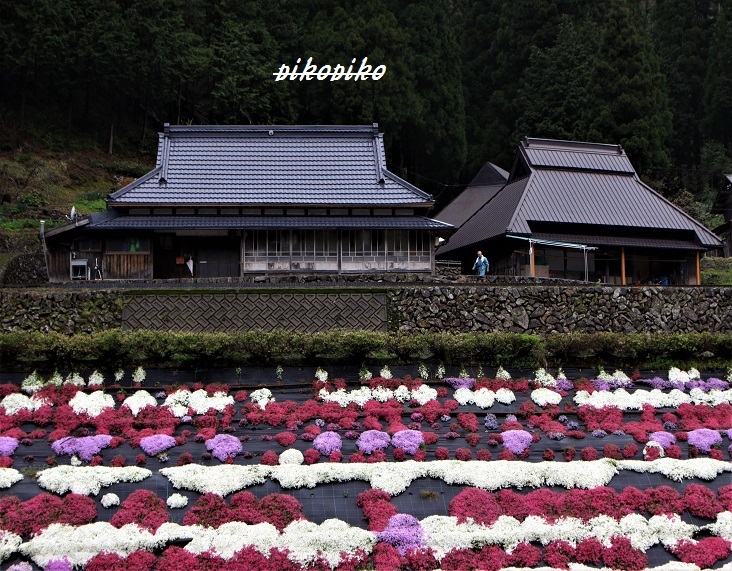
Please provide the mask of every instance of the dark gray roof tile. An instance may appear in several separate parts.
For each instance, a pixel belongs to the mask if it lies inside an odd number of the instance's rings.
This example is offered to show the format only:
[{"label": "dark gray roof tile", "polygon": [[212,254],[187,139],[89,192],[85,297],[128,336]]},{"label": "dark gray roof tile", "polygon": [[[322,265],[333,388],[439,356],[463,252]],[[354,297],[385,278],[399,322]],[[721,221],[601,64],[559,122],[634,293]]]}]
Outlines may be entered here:
[{"label": "dark gray roof tile", "polygon": [[432,197],[387,170],[382,136],[375,126],[168,126],[159,138],[158,165],[155,170],[112,195],[112,206],[121,205],[197,203],[204,204],[333,204],[356,205],[431,205]]}]

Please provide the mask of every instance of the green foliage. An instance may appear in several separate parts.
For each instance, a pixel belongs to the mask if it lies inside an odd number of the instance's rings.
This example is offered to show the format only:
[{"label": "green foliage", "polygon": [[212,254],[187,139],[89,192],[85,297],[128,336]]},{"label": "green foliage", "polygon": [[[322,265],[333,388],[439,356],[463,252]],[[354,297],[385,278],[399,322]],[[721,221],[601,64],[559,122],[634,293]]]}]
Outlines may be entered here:
[{"label": "green foliage", "polygon": [[0,335],[0,370],[36,369],[47,372],[57,369],[129,368],[138,365],[145,367],[206,368],[277,364],[302,365],[316,362],[332,364],[383,363],[381,355],[388,355],[390,363],[410,364],[420,361],[457,365],[476,364],[533,368],[544,366],[590,366],[659,368],[674,366],[685,367],[722,368],[732,364],[732,334],[664,334],[656,335],[609,333],[587,334],[555,334],[544,337],[516,334],[490,334],[486,333],[402,335],[373,332],[331,331],[324,333],[267,332],[257,331],[229,334],[204,334],[113,330],[97,334],[65,336],[57,333],[7,333]]},{"label": "green foliage", "polygon": [[732,258],[724,258],[719,257],[715,258],[703,258],[701,261],[701,277],[703,285],[717,286],[718,285],[732,285]]}]

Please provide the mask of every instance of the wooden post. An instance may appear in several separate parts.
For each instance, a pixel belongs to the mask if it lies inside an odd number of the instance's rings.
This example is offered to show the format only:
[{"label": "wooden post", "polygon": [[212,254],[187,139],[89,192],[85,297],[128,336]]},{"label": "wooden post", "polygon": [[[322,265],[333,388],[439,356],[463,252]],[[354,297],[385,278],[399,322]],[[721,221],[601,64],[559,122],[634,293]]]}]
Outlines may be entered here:
[{"label": "wooden post", "polygon": [[530,249],[530,269],[531,277],[535,277],[535,254],[534,245],[532,241],[529,241]]},{"label": "wooden post", "polygon": [[626,285],[626,265],[625,252],[624,247],[621,247],[621,285]]},{"label": "wooden post", "polygon": [[698,250],[696,253],[696,285],[701,285],[701,279],[700,260],[700,254]]}]

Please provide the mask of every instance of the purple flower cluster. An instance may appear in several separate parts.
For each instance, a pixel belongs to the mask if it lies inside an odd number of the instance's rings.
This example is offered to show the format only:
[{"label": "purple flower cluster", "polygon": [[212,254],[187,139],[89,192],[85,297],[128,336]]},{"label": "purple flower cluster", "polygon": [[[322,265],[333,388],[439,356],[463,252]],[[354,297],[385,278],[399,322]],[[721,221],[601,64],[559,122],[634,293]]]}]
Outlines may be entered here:
[{"label": "purple flower cluster", "polygon": [[356,443],[360,451],[366,454],[370,454],[376,450],[388,448],[391,440],[389,436],[386,432],[375,430],[367,430],[360,435]]},{"label": "purple flower cluster", "polygon": [[444,437],[449,440],[456,439],[460,438],[461,435],[459,433],[452,431],[448,431],[450,432],[445,433]]},{"label": "purple flower cluster", "polygon": [[560,391],[568,391],[574,388],[573,383],[569,380],[563,377],[556,379],[556,388]]},{"label": "purple flower cluster", "polygon": [[688,444],[694,446],[703,452],[710,452],[712,447],[722,442],[722,437],[717,431],[703,428],[694,430],[688,432]]},{"label": "purple flower cluster", "polygon": [[313,442],[314,448],[323,455],[328,456],[335,451],[340,451],[342,447],[342,440],[340,435],[332,431],[326,431],[316,436]]},{"label": "purple flower cluster", "polygon": [[495,430],[499,428],[499,424],[498,423],[497,418],[493,413],[488,413],[485,418],[484,423],[485,428],[489,430]]},{"label": "purple flower cluster", "polygon": [[323,419],[319,418],[314,421],[314,422],[316,426],[321,427],[321,428],[325,426],[325,422]]},{"label": "purple flower cluster", "polygon": [[406,514],[397,514],[390,517],[385,530],[376,534],[379,540],[391,544],[403,557],[410,548],[418,549],[424,545],[424,530],[419,521],[414,516]]},{"label": "purple flower cluster", "polygon": [[10,437],[0,437],[0,456],[12,456],[16,449],[18,445],[18,440],[14,438]]},{"label": "purple flower cluster", "polygon": [[592,379],[591,384],[598,390],[605,390],[605,391],[618,389],[619,388],[630,388],[634,385],[631,379],[618,379],[614,378],[608,379]]},{"label": "purple flower cluster", "polygon": [[688,391],[697,388],[704,392],[708,392],[712,390],[728,390],[730,386],[729,382],[716,378],[710,378],[706,380],[696,379],[685,382],[680,380],[672,382],[658,377],[650,379],[641,379],[636,382],[650,385],[654,389],[662,390],[671,389],[677,389],[683,391]]},{"label": "purple flower cluster", "polygon": [[159,434],[154,436],[143,437],[140,441],[140,447],[148,456],[155,456],[175,446],[176,442],[174,437],[166,435]]},{"label": "purple flower cluster", "polygon": [[242,452],[243,448],[240,440],[236,437],[229,434],[218,434],[213,438],[205,441],[206,449],[215,457],[221,461],[226,461],[226,458],[233,457]]},{"label": "purple flower cluster", "polygon": [[89,461],[104,448],[108,447],[112,439],[111,435],[95,435],[97,436],[78,437],[80,438],[69,437],[62,438],[54,442],[51,446],[55,454],[60,455],[76,455],[82,460]]},{"label": "purple flower cluster", "polygon": [[607,432],[601,429],[597,429],[592,431],[592,436],[598,438],[603,438],[607,436]]},{"label": "purple flower cluster", "polygon": [[463,388],[469,389],[473,389],[475,382],[475,378],[444,378],[443,380],[451,386],[455,390]]},{"label": "purple flower cluster", "polygon": [[552,440],[556,440],[558,441],[563,439],[567,436],[564,433],[560,432],[547,432],[547,437]]},{"label": "purple flower cluster", "polygon": [[509,430],[502,433],[504,446],[515,454],[520,454],[530,446],[532,442],[532,436],[529,432],[521,430]]},{"label": "purple flower cluster", "polygon": [[404,449],[407,454],[414,455],[420,447],[420,445],[424,443],[424,437],[420,431],[412,430],[402,430],[394,434],[391,441],[393,447]]},{"label": "purple flower cluster", "polygon": [[676,437],[672,433],[663,431],[658,431],[650,434],[648,439],[661,445],[664,450],[670,446],[676,443]]},{"label": "purple flower cluster", "polygon": [[43,571],[72,571],[72,566],[68,559],[65,557],[61,559],[50,560],[45,567]]}]

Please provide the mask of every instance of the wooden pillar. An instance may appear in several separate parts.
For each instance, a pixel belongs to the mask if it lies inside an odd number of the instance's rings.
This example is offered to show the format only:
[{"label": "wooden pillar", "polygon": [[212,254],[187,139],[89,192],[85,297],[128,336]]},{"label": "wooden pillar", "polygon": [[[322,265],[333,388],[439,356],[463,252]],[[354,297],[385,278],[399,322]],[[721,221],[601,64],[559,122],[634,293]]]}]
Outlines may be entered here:
[{"label": "wooden pillar", "polygon": [[700,254],[698,250],[696,253],[696,285],[701,285],[701,279],[700,260]]},{"label": "wooden pillar", "polygon": [[240,242],[239,265],[240,268],[239,273],[239,277],[242,278],[244,277],[244,260],[245,244],[245,240],[246,230],[242,230],[240,234]]},{"label": "wooden pillar", "polygon": [[624,247],[621,247],[621,285],[626,285],[626,265],[625,252]]},{"label": "wooden pillar", "polygon": [[531,277],[535,277],[535,251],[533,242],[529,241],[530,249],[530,269]]}]

